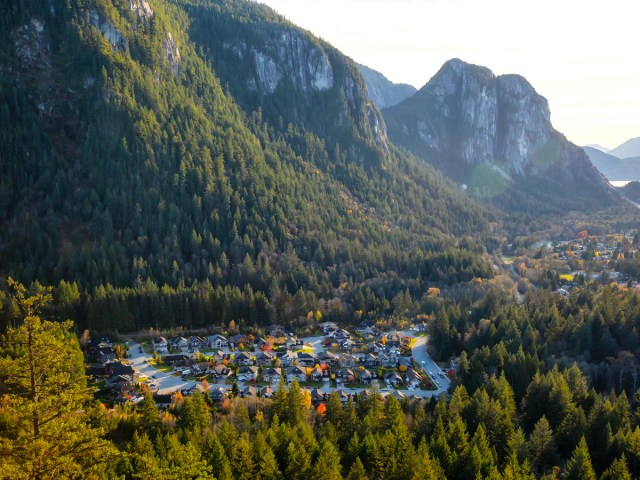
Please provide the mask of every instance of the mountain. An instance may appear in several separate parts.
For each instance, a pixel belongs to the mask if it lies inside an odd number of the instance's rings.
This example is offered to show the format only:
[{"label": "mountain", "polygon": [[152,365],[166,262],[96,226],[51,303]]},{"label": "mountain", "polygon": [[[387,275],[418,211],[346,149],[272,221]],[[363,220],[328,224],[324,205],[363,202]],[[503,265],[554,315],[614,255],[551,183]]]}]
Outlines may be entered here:
[{"label": "mountain", "polygon": [[369,95],[377,107],[381,109],[394,106],[412,95],[417,91],[415,87],[407,84],[396,84],[387,79],[384,75],[366,66],[359,64],[358,66],[366,84]]},{"label": "mountain", "polygon": [[355,308],[391,314],[394,295],[419,298],[425,284],[437,281],[442,285],[493,275],[472,237],[480,239],[489,231],[486,214],[433,169],[396,149],[388,140],[382,116],[370,99],[356,64],[332,47],[295,26],[262,5],[247,1],[161,0],[37,0],[0,4],[0,232],[0,276],[11,275],[23,281],[63,285],[72,298],[80,291],[94,300],[85,324],[100,329],[125,329],[218,321],[252,322],[291,321],[319,309],[329,318],[350,319]]},{"label": "mountain", "polygon": [[620,188],[622,193],[625,197],[638,204],[640,204],[640,181],[633,181]]},{"label": "mountain", "polygon": [[591,144],[586,146],[587,147],[598,150],[605,153],[611,152],[609,151],[611,150],[598,144]]},{"label": "mountain", "polygon": [[588,147],[583,147],[591,161],[606,178],[610,181],[627,181],[640,180],[640,157],[636,158],[629,158],[621,159],[610,154],[604,153],[594,148]]},{"label": "mountain", "polygon": [[634,157],[640,157],[640,136],[629,140],[608,152],[609,153],[619,158],[624,159]]},{"label": "mountain", "polygon": [[538,94],[523,77],[516,75],[495,76],[489,69],[455,59],[446,62],[433,78],[413,96],[396,106],[383,110],[390,138],[393,142],[406,148],[443,171],[448,176],[467,187],[471,193],[509,211],[560,212],[570,209],[586,210],[605,205],[614,200],[615,194],[600,173],[595,169],[582,149],[570,143],[552,127],[547,100]]}]

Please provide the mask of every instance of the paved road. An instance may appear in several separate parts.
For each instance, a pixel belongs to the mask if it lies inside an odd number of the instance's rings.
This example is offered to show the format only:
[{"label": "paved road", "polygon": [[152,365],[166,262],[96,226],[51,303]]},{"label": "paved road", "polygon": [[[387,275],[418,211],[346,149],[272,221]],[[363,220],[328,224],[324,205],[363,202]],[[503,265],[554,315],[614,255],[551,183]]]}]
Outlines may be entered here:
[{"label": "paved road", "polygon": [[[423,335],[422,337],[418,337],[412,348],[412,355],[415,362],[421,365],[426,372],[435,374],[436,379],[441,385],[438,390],[427,392],[430,394],[425,396],[439,395],[447,391],[450,385],[450,381],[446,373],[442,371],[438,365],[431,358],[428,354],[426,348],[428,337]],[[406,334],[409,332],[403,332]]]},{"label": "paved road", "polygon": [[128,342],[129,352],[129,356],[128,360],[139,370],[141,375],[149,378],[158,386],[158,393],[162,394],[171,393],[175,391],[193,387],[197,383],[192,381],[183,381],[180,376],[171,375],[157,369],[146,362],[153,357],[143,352],[140,352],[141,346],[135,342]]}]

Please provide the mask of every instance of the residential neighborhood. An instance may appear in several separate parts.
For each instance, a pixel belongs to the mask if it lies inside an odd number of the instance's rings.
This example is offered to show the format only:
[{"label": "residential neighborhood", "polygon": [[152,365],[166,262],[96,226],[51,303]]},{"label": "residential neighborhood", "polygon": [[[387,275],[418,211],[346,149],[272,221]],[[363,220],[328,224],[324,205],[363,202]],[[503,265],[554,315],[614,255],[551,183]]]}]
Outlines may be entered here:
[{"label": "residential neighborhood", "polygon": [[213,401],[222,401],[233,393],[242,397],[259,396],[270,397],[282,382],[289,384],[295,380],[304,388],[315,392],[314,397],[321,402],[332,390],[347,398],[362,394],[375,387],[384,395],[391,393],[400,397],[426,397],[446,392],[450,380],[426,353],[426,335],[414,336],[415,332],[383,331],[364,323],[351,331],[329,322],[319,325],[322,336],[299,338],[274,325],[266,330],[276,335],[255,338],[249,334],[197,336],[157,337],[142,343],[128,341],[123,344],[113,344],[106,336],[93,340],[87,346],[87,361],[91,363],[89,371],[95,381],[102,384],[100,393],[116,403],[138,403],[145,391],[151,391],[159,407],[167,406],[167,397],[178,392],[187,396],[196,389],[207,389]]}]

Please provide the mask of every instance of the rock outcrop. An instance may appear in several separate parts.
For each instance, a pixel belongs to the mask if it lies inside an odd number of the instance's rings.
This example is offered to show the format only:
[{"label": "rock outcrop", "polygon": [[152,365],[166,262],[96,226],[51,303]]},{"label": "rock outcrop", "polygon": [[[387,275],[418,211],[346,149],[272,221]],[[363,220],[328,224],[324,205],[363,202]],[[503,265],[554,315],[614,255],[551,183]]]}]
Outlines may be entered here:
[{"label": "rock outcrop", "polygon": [[548,185],[559,197],[576,192],[590,190],[594,197],[612,195],[610,187],[600,173],[595,169],[582,149],[572,144],[552,127],[548,102],[523,77],[516,75],[495,76],[489,69],[455,59],[447,62],[429,82],[413,96],[394,107],[383,110],[391,140],[410,149],[419,156],[432,163],[461,184],[470,184],[476,192],[482,190],[492,178],[506,187],[513,186],[517,189],[528,179],[548,180]]},{"label": "rock outcrop", "polygon": [[95,10],[90,10],[90,18],[92,25],[96,27],[112,46],[116,50],[123,52],[127,50],[127,43],[121,32],[107,19],[103,18],[99,12]]}]

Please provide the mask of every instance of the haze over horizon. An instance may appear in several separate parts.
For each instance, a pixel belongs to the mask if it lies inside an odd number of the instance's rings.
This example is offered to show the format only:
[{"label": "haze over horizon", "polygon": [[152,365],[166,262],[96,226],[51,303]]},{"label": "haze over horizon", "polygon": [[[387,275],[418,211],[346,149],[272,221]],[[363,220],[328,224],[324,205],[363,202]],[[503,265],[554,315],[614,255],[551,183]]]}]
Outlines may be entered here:
[{"label": "haze over horizon", "polygon": [[561,3],[550,0],[522,3],[515,9],[513,2],[502,0],[475,2],[471,0],[261,0],[293,22],[329,42],[354,60],[378,71],[394,82],[421,87],[452,57],[487,67],[497,75],[511,73],[523,75],[549,101],[554,127],[578,145],[597,144],[612,149],[629,139],[640,136],[640,53],[636,47],[635,30],[636,10],[633,3],[620,0],[609,1],[605,8],[601,2],[569,0]]}]

